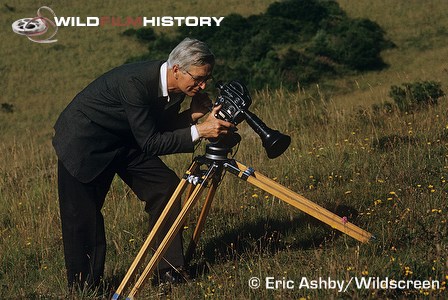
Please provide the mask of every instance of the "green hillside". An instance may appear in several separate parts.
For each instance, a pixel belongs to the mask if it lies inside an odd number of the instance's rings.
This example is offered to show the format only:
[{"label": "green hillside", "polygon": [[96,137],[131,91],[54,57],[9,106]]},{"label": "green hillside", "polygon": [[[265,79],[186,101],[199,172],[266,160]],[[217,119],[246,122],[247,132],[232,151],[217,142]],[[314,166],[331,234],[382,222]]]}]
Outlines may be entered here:
[{"label": "green hillside", "polygon": [[[195,280],[163,291],[148,283],[140,294],[142,299],[162,298],[165,291],[169,299],[310,299],[447,298],[446,283],[448,279],[448,198],[448,103],[445,95],[435,106],[404,113],[384,103],[393,102],[389,95],[391,86],[410,82],[439,81],[443,90],[448,92],[447,71],[448,2],[443,0],[399,0],[393,1],[339,0],[340,7],[352,18],[367,18],[379,24],[396,47],[382,52],[381,57],[389,67],[379,71],[362,72],[318,82],[293,92],[282,89],[264,89],[253,93],[252,110],[270,126],[290,135],[293,142],[285,154],[274,160],[268,159],[256,134],[244,123],[238,126],[243,139],[235,158],[316,203],[340,215],[376,236],[376,243],[362,244],[345,235],[339,235],[329,227],[245,182],[236,180],[229,174],[222,180],[193,261],[199,268]],[[51,143],[54,122],[62,110],[83,87],[99,75],[133,57],[147,53],[146,45],[122,35],[123,27],[66,27],[58,29],[57,43],[46,45],[34,43],[12,32],[11,25],[16,19],[34,16],[41,5],[48,5],[59,16],[225,16],[235,12],[245,17],[263,13],[273,1],[135,1],[43,2],[10,0],[0,7],[1,39],[0,56],[0,299],[102,298],[98,295],[81,293],[68,294],[66,287],[56,182],[56,159]],[[146,220],[143,205],[117,177],[108,195],[104,209],[108,242],[105,284],[113,291],[118,285],[146,237]],[[361,287],[353,283],[344,291],[328,288],[313,288],[299,283],[321,278],[347,281],[371,277],[380,280],[400,280],[409,284],[404,288]],[[253,277],[295,281],[294,289],[251,289],[247,282]],[[193,157],[187,154],[164,157],[165,161],[181,176]],[[190,236],[198,212],[185,225],[185,237]],[[174,34],[174,28],[156,28],[157,33]],[[439,283],[429,289],[417,286],[419,282]],[[201,146],[194,155],[204,153]]]}]

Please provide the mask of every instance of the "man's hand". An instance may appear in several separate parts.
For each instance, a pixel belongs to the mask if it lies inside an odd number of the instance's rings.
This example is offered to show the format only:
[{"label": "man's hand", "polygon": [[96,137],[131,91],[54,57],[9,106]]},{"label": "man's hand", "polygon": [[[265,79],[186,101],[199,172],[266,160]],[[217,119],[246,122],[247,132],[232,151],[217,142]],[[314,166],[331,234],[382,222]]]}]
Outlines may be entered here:
[{"label": "man's hand", "polygon": [[193,123],[195,123],[207,113],[209,112],[211,107],[213,106],[212,102],[206,93],[199,93],[192,97],[192,100],[190,106],[191,118]]},{"label": "man's hand", "polygon": [[218,105],[220,106],[214,107],[212,111],[204,122],[200,124],[196,125],[200,138],[216,138],[221,135],[226,134],[230,131],[235,127],[232,123],[216,118],[215,116],[219,111],[222,105]]}]

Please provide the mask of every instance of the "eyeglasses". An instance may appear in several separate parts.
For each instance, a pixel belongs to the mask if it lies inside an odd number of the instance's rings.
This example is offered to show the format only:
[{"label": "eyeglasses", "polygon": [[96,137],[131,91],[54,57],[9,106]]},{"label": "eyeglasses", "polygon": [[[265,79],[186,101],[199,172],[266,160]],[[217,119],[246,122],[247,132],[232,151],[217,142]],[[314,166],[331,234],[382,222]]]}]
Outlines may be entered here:
[{"label": "eyeglasses", "polygon": [[201,76],[198,77],[193,75],[189,72],[185,70],[183,71],[188,74],[193,80],[194,81],[194,85],[197,86],[207,82],[208,81],[212,79],[213,79],[213,75]]}]

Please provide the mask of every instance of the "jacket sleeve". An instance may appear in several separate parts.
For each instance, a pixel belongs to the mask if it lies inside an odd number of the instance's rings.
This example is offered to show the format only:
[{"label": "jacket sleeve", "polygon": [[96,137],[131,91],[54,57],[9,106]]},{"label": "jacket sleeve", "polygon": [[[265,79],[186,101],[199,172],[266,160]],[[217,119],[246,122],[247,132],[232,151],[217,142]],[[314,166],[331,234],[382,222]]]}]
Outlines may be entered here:
[{"label": "jacket sleeve", "polygon": [[192,125],[190,109],[180,112],[181,106],[180,102],[179,103],[175,105],[166,110],[166,118],[170,120],[172,120],[172,122],[166,122],[162,125],[162,129],[165,131],[172,131],[177,129],[189,127]]},{"label": "jacket sleeve", "polygon": [[[132,132],[137,143],[143,152],[156,156],[166,154],[192,152],[194,149],[194,144],[192,141],[190,127],[182,128],[171,131],[161,132],[157,125],[157,115],[160,111],[157,101],[154,97],[148,94],[148,89],[142,81],[135,77],[131,77],[125,83],[121,84],[119,88],[120,98],[126,114]],[[166,120],[170,122],[176,122],[176,120]]]}]

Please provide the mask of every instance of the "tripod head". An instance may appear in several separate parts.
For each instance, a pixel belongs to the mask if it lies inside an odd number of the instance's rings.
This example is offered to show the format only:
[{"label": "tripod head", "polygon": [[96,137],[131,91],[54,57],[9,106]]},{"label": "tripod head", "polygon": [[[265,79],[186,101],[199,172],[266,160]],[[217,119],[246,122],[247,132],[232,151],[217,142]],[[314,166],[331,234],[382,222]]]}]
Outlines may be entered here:
[{"label": "tripod head", "polygon": [[228,154],[232,152],[232,148],[238,144],[241,140],[241,137],[237,132],[233,132],[225,135],[214,141],[210,141],[206,146],[206,152],[205,157],[211,160],[217,160],[219,161],[228,160]]}]

